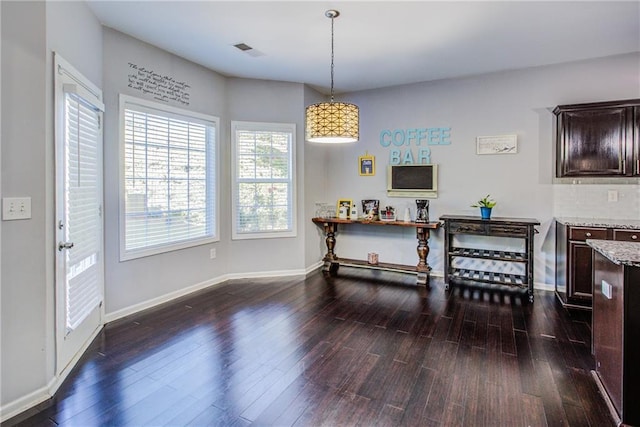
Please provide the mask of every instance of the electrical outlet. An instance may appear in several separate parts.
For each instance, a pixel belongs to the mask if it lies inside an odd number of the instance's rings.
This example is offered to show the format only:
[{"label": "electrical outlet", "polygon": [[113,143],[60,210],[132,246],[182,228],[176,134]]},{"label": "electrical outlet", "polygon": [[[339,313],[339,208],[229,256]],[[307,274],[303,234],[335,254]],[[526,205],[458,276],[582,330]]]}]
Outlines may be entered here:
[{"label": "electrical outlet", "polygon": [[31,197],[8,197],[2,199],[2,220],[12,220],[31,219]]},{"label": "electrical outlet", "polygon": [[601,285],[601,291],[603,296],[608,299],[612,299],[612,290],[613,286],[609,283],[604,280],[602,280]]},{"label": "electrical outlet", "polygon": [[215,259],[216,257],[216,248],[211,248],[210,251],[210,259]]},{"label": "electrical outlet", "polygon": [[617,202],[618,200],[618,191],[616,190],[608,190],[608,202]]}]

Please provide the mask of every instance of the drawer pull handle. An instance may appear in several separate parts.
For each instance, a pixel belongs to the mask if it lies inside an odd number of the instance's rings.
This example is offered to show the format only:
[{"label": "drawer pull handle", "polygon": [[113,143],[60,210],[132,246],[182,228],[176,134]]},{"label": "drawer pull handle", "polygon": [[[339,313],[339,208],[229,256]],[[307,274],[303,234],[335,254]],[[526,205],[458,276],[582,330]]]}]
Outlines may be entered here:
[{"label": "drawer pull handle", "polygon": [[634,235],[631,236],[632,241],[633,240],[637,240],[638,238],[638,236],[634,234]]},{"label": "drawer pull handle", "polygon": [[587,236],[585,237],[590,237],[593,235],[589,232],[588,231],[585,235]]}]

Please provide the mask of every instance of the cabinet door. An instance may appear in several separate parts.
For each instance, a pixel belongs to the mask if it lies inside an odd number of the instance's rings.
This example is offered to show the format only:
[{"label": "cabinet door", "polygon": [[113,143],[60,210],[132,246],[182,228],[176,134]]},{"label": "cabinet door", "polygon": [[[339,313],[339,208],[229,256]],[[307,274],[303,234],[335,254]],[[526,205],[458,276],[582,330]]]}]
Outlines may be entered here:
[{"label": "cabinet door", "polygon": [[633,118],[634,116],[632,130],[633,128],[633,162],[634,164],[632,168],[635,176],[640,176],[640,107],[634,107],[633,110],[634,111]]},{"label": "cabinet door", "polygon": [[631,109],[627,107],[598,108],[566,111],[561,111],[558,116],[558,176],[590,176],[597,175],[605,176],[626,175],[625,164],[627,152],[626,148],[628,117],[631,113]]},{"label": "cabinet door", "polygon": [[[594,276],[595,280],[592,331],[593,343],[596,366],[596,371],[620,417],[624,408],[622,404],[623,386],[623,350],[625,343],[623,339],[623,330],[625,326],[623,321],[624,311],[623,268],[611,262],[599,253],[596,252],[594,257],[595,263]],[[607,293],[602,291],[607,286]]]},{"label": "cabinet door", "polygon": [[567,289],[567,298],[571,300],[590,301],[592,297],[592,248],[585,243],[579,242],[569,242],[569,277]]}]

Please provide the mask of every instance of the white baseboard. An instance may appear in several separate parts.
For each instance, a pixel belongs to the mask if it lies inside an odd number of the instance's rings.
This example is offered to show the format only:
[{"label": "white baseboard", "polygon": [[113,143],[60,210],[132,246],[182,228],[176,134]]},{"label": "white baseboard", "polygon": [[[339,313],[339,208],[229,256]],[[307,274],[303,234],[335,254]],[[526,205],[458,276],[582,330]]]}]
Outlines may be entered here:
[{"label": "white baseboard", "polygon": [[550,284],[539,282],[535,282],[534,280],[534,290],[551,291],[555,291],[555,286],[554,284]]},{"label": "white baseboard", "polygon": [[306,268],[305,273],[305,275],[307,275],[322,267],[324,264],[324,262],[323,261],[319,261]]},{"label": "white baseboard", "polygon": [[53,377],[46,386],[5,405],[0,408],[0,422],[3,422],[43,402],[52,397],[64,381],[96,337],[102,329],[100,325],[92,334],[84,345],[72,359],[64,370],[59,374]]},{"label": "white baseboard", "polygon": [[0,422],[3,422],[37,405],[47,400],[53,396],[50,393],[50,386],[55,380],[55,379],[50,382],[50,384],[34,391],[13,401],[6,404],[0,408]]},{"label": "white baseboard", "polygon": [[245,279],[262,278],[280,277],[301,276],[305,276],[307,270],[279,270],[258,272],[244,273],[232,273],[226,275],[227,280]]},{"label": "white baseboard", "polygon": [[259,272],[243,273],[235,273],[227,274],[205,281],[196,284],[149,300],[112,312],[105,314],[105,323],[109,323],[122,318],[159,305],[190,294],[197,291],[221,284],[229,280],[259,278],[297,276],[299,275],[303,276],[318,267],[313,266],[308,269],[302,270],[280,270]]},{"label": "white baseboard", "polygon": [[223,275],[216,278],[201,282],[191,286],[139,303],[110,313],[105,313],[105,323],[109,323],[122,318],[173,300],[200,290],[220,284],[228,280],[229,279],[228,275]]}]

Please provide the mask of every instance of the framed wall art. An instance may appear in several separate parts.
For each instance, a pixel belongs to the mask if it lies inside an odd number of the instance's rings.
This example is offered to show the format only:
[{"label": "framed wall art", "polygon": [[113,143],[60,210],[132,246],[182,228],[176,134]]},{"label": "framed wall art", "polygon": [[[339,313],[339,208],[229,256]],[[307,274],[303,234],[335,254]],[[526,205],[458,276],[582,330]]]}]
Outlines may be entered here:
[{"label": "framed wall art", "polygon": [[367,154],[359,157],[359,176],[371,176],[375,175],[375,156]]},{"label": "framed wall art", "polygon": [[517,154],[517,137],[516,133],[511,135],[483,136],[476,137],[476,154],[480,155],[497,154]]}]

